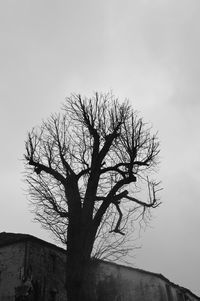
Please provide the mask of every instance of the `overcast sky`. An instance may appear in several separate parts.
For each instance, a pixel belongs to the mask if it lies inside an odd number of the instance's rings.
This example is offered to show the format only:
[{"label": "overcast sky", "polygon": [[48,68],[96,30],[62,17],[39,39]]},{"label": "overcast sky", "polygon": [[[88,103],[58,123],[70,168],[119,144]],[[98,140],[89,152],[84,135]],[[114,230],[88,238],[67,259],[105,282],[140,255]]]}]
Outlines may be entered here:
[{"label": "overcast sky", "polygon": [[30,213],[24,189],[22,159],[27,131],[54,112],[59,110],[64,98],[74,92],[90,95],[94,91],[107,91],[112,89],[114,94],[122,99],[129,98],[134,108],[139,111],[145,120],[153,124],[154,130],[159,132],[161,144],[161,160],[159,177],[162,181],[162,205],[154,211],[151,226],[143,233],[139,242],[142,246],[133,263],[138,267],[165,275],[172,281],[188,288],[200,296],[200,266],[199,262],[200,246],[200,143],[199,139],[200,117],[200,20],[199,16],[200,0],[100,0],[71,1],[63,0],[56,1],[50,0],[1,0],[0,5],[0,133],[1,140],[0,159],[1,206],[0,217],[0,231],[29,233],[47,240],[52,239],[39,225],[32,222],[33,217]]}]

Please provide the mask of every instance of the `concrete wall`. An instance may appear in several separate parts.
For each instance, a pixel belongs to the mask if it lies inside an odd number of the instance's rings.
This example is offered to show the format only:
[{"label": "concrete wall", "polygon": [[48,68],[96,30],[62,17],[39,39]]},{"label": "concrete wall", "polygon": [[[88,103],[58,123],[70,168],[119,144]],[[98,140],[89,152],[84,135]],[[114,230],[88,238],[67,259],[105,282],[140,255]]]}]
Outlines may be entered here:
[{"label": "concrete wall", "polygon": [[26,300],[35,301],[66,301],[65,280],[65,256],[64,252],[60,252],[59,249],[51,248],[47,245],[38,243],[37,241],[26,241],[4,246],[0,248],[0,301],[13,301],[18,300],[19,296],[25,295],[27,291],[32,291]]},{"label": "concrete wall", "polygon": [[[15,295],[17,296],[26,289],[30,289],[31,293],[26,301],[66,301],[65,280],[65,252],[62,250],[51,245],[32,239],[32,240],[20,242],[6,246],[0,247],[0,301],[15,301]],[[155,274],[138,269],[131,268],[101,261],[94,260],[89,267],[84,284],[84,291],[88,301],[196,301],[200,299],[194,295],[188,290],[180,287],[172,283],[161,275]]]},{"label": "concrete wall", "polygon": [[196,301],[200,299],[188,291],[170,282],[162,276],[141,270],[99,261],[92,264],[87,276],[87,279],[85,285],[85,292],[88,293],[88,300],[93,301],[152,301],[150,300],[157,301]]},{"label": "concrete wall", "polygon": [[37,286],[38,294],[37,301],[50,300],[62,301],[66,301],[65,282],[65,254],[56,249],[47,247],[46,245],[41,245],[34,241],[30,241],[28,245],[28,271],[29,269],[34,284],[35,282]]},{"label": "concrete wall", "polygon": [[15,293],[15,287],[19,286],[21,283],[24,271],[25,251],[25,244],[23,243],[17,243],[1,247],[0,252],[0,300],[3,301],[12,301],[16,299],[14,299]]}]

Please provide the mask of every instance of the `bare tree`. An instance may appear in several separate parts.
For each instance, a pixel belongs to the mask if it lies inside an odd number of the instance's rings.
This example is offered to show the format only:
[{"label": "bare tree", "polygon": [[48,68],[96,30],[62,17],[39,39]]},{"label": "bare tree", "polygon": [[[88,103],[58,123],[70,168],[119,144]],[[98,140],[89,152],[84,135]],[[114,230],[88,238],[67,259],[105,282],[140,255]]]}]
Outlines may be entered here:
[{"label": "bare tree", "polygon": [[[124,239],[128,236],[128,231],[136,218],[144,218],[149,210],[159,205],[156,193],[160,189],[157,182],[149,180],[148,174],[153,172],[158,162],[159,144],[156,135],[151,135],[151,130],[130,106],[128,100],[121,103],[111,94],[100,94],[96,93],[90,98],[84,98],[79,95],[74,94],[67,98],[63,107],[63,113],[53,115],[38,128],[34,128],[27,136],[25,160],[26,164],[26,175],[29,186],[29,191],[36,215],[36,219],[41,222],[43,226],[53,231],[67,246],[67,285],[68,301],[85,300],[80,294],[84,272],[93,252],[98,256],[118,254],[123,256],[128,249],[119,248]],[[141,182],[146,182],[147,186],[148,196],[147,200],[141,200],[136,196]]]}]

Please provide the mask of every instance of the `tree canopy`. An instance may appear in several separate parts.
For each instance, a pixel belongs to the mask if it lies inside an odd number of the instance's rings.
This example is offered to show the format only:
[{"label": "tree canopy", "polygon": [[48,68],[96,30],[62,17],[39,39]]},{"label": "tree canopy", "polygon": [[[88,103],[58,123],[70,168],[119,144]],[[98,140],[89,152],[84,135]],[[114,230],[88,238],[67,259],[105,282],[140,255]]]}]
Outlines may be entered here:
[{"label": "tree canopy", "polygon": [[[121,103],[111,94],[96,94],[91,99],[83,98],[79,95],[71,95],[66,101],[63,107],[63,112],[59,114],[54,114],[38,128],[34,128],[28,135],[25,158],[28,163],[26,173],[29,186],[29,191],[32,201],[35,205],[36,218],[47,228],[51,229],[63,242],[67,243],[67,229],[70,211],[69,202],[71,188],[69,178],[73,179],[80,209],[87,213],[85,218],[92,218],[94,223],[99,225],[106,211],[111,206],[114,220],[109,218],[112,227],[109,231],[124,234],[122,220],[126,220],[123,216],[122,201],[126,204],[126,216],[140,206],[143,212],[148,208],[155,207],[159,204],[155,194],[159,183],[148,180],[147,176],[158,163],[159,143],[156,135],[151,135],[151,130],[131,107],[128,101]],[[148,202],[141,201],[134,196],[139,186],[138,182],[146,181],[149,194]],[[113,206],[118,214],[118,219],[116,222],[116,216]]]},{"label": "tree canopy", "polygon": [[[113,248],[117,249],[116,235],[122,239],[129,229],[128,225],[133,224],[136,215],[143,218],[148,210],[159,205],[157,194],[159,187],[159,183],[150,179],[150,175],[154,172],[158,163],[159,145],[157,135],[151,133],[151,129],[138,115],[132,108],[128,100],[121,102],[112,94],[95,93],[89,98],[76,94],[67,97],[60,113],[51,115],[40,127],[35,128],[28,134],[25,157],[26,169],[26,178],[28,182],[30,198],[34,206],[36,218],[42,225],[55,233],[67,246],[68,256],[82,252],[88,259],[94,250],[100,255],[105,252],[105,243],[101,243],[101,238],[115,237],[115,244]],[[140,183],[145,183],[148,194],[148,199],[138,198]]]}]

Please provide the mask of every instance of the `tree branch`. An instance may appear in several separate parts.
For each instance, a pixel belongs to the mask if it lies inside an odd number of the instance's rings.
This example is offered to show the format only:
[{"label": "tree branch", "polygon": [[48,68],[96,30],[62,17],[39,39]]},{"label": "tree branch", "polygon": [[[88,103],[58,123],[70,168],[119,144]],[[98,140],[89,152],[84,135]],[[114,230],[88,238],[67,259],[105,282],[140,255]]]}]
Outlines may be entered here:
[{"label": "tree branch", "polygon": [[125,178],[128,172],[127,170],[126,172],[121,170],[121,169],[118,168],[120,167],[124,167],[128,168],[129,167],[129,163],[119,163],[113,166],[109,166],[100,170],[101,174],[112,171],[115,172],[116,172],[122,175],[123,178]]},{"label": "tree branch", "polygon": [[79,179],[84,175],[89,174],[89,173],[91,170],[91,168],[86,168],[88,169],[84,169],[80,171],[77,175],[77,179]]},{"label": "tree branch", "polygon": [[53,117],[52,117],[54,124],[56,132],[56,138],[58,145],[59,153],[63,166],[68,174],[71,175],[75,176],[75,174],[73,170],[66,160],[65,159],[63,154],[63,150],[61,144],[59,134],[58,124],[56,123],[59,123],[59,120],[57,120]]},{"label": "tree branch", "polygon": [[115,227],[114,230],[109,231],[110,233],[113,232],[123,235],[124,235],[126,234],[122,232],[119,228],[120,227],[123,215],[121,210],[119,206],[119,203],[117,202],[112,203],[115,205],[117,210],[119,214],[119,217]]},{"label": "tree branch", "polygon": [[161,188],[155,188],[158,187],[160,184],[160,182],[150,182],[148,178],[147,176],[148,191],[149,193],[149,198],[150,202],[148,203],[141,201],[133,197],[127,195],[123,197],[134,202],[144,207],[145,208],[154,208],[158,207],[161,203],[162,202],[158,202],[158,198],[156,197],[156,193],[161,190],[163,189]]},{"label": "tree branch", "polygon": [[34,162],[33,159],[30,158],[29,161],[29,165],[36,167],[34,169],[34,171],[38,174],[40,174],[42,170],[43,171],[44,171],[49,174],[53,176],[56,180],[60,181],[63,185],[66,185],[66,181],[64,177],[58,172],[52,168],[46,166],[37,162]]}]

